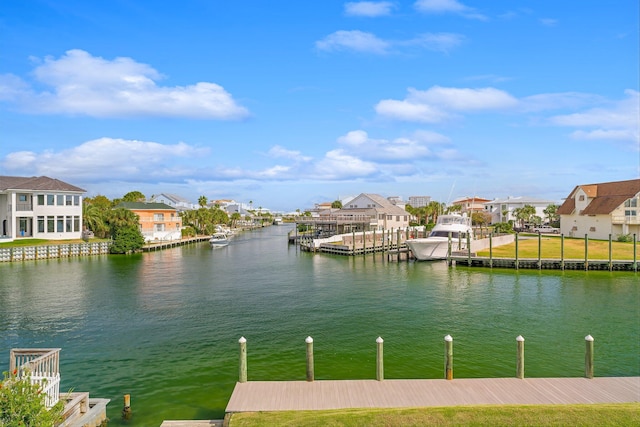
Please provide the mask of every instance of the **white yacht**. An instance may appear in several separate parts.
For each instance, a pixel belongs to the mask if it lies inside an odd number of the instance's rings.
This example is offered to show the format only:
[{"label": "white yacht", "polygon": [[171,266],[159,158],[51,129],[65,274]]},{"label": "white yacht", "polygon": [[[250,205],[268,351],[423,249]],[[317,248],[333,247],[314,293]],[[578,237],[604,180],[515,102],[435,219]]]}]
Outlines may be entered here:
[{"label": "white yacht", "polygon": [[215,232],[210,239],[210,244],[212,248],[223,247],[228,245],[229,243],[229,238],[226,233],[222,232]]},{"label": "white yacht", "polygon": [[473,237],[471,218],[465,215],[455,214],[439,215],[435,225],[428,237],[423,238],[409,239],[406,242],[416,259],[420,261],[447,259],[449,248],[449,239],[451,239],[451,252],[467,249],[467,236],[471,241]]}]

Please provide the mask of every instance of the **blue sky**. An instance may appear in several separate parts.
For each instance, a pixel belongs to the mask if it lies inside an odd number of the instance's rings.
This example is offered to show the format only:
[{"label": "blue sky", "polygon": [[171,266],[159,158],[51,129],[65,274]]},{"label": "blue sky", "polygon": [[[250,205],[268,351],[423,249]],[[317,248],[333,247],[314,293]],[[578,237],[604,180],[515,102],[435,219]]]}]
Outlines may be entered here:
[{"label": "blue sky", "polygon": [[561,201],[576,185],[638,178],[640,173],[639,110],[639,8],[637,0],[588,1],[481,1],[433,0],[364,2],[310,1],[236,1],[186,0],[181,2],[56,0],[4,0],[0,9],[0,175],[55,177],[87,189],[87,196],[103,194],[113,199],[136,189],[146,194],[175,193],[196,201],[201,194],[210,199],[229,198],[275,210],[305,209],[321,202],[366,192],[390,196],[428,195],[442,203],[473,194],[486,198],[521,196]]}]

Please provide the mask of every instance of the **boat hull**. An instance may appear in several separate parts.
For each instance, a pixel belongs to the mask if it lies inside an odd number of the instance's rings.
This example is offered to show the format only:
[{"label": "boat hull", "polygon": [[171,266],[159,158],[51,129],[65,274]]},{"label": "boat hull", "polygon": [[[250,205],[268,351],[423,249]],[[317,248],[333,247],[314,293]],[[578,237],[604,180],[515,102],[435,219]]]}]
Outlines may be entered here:
[{"label": "boat hull", "polygon": [[406,242],[412,253],[415,258],[420,261],[442,260],[447,258],[449,250],[449,245],[447,240],[437,240],[426,238],[421,239],[413,239]]}]

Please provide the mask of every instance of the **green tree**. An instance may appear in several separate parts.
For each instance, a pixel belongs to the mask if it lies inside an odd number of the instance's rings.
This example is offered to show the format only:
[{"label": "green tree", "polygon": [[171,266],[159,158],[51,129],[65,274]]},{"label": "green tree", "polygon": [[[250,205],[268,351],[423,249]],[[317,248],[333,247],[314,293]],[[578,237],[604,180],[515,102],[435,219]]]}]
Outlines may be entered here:
[{"label": "green tree", "polygon": [[341,201],[340,200],[336,200],[332,202],[331,207],[332,208],[337,209],[341,209],[343,206]]},{"label": "green tree", "polygon": [[203,195],[198,198],[198,203],[200,207],[204,207],[206,206],[208,201],[206,197]]},{"label": "green tree", "polygon": [[96,237],[105,238],[109,235],[109,227],[106,222],[106,217],[109,211],[102,208],[98,205],[83,203],[83,224],[86,229],[92,231]]},{"label": "green tree", "polygon": [[143,237],[137,225],[126,224],[128,225],[121,226],[114,229],[112,234],[113,242],[110,248],[110,252],[114,254],[126,254],[138,251],[142,248],[145,242]]},{"label": "green tree", "polygon": [[122,197],[122,201],[127,202],[144,202],[146,199],[145,195],[139,191],[132,191],[127,193]]},{"label": "green tree", "polygon": [[553,226],[559,226],[559,216],[557,213],[559,206],[555,204],[549,204],[543,211],[549,223]]},{"label": "green tree", "polygon": [[532,218],[536,212],[535,207],[528,205],[524,205],[523,207],[517,208],[513,210],[515,216],[519,223],[520,228],[525,226],[523,225],[530,223]]}]

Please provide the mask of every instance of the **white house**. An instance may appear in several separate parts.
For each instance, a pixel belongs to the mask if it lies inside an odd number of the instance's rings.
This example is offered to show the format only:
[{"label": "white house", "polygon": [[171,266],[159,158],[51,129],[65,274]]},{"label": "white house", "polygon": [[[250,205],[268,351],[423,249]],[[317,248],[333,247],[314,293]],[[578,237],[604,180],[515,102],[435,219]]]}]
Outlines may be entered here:
[{"label": "white house", "polygon": [[158,195],[152,195],[150,202],[159,203],[163,203],[174,208],[179,211],[197,209],[199,206],[180,196],[175,194],[166,193],[162,193]]},{"label": "white house", "polygon": [[511,220],[517,221],[514,210],[528,205],[534,207],[536,212],[535,215],[543,219],[543,223],[546,217],[544,210],[550,205],[555,203],[555,201],[523,197],[509,197],[505,199],[495,199],[484,203],[485,211],[491,215],[491,223],[494,224],[502,222],[507,222]]},{"label": "white house", "polygon": [[396,205],[391,201],[379,195],[363,193],[351,200],[339,210],[333,213],[333,215],[344,217],[352,216],[356,218],[370,217],[369,229],[378,230],[405,229],[409,226],[410,214],[403,208]]},{"label": "white house", "polygon": [[587,236],[594,239],[608,239],[610,234],[615,239],[622,235],[635,235],[640,238],[640,218],[638,214],[640,203],[640,179],[583,185],[577,185],[558,209],[561,222],[561,233],[574,237],[582,237]]},{"label": "white house", "polygon": [[82,228],[82,196],[87,191],[62,181],[44,176],[36,177],[26,177],[0,176],[0,221],[2,225],[2,238],[10,240],[23,237],[27,237],[53,240],[76,239],[81,238]]}]

